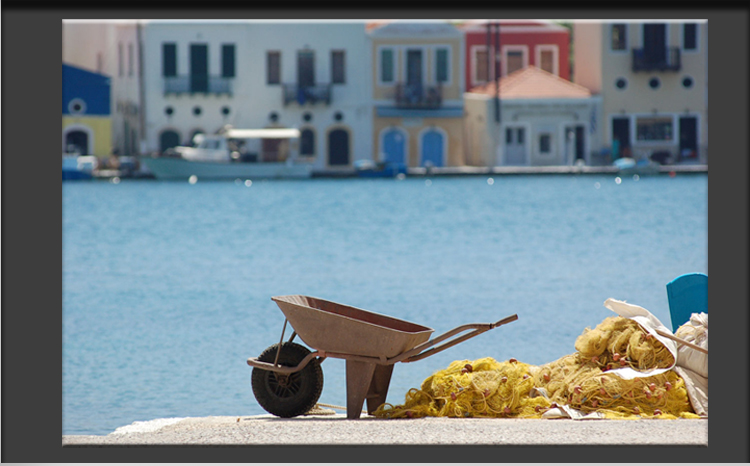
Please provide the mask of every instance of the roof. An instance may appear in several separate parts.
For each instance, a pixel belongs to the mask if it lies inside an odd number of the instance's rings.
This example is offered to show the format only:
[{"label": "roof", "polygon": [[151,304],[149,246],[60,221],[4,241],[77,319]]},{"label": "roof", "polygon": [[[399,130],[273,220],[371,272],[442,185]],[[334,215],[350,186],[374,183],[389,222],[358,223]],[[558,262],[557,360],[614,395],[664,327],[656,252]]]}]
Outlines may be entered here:
[{"label": "roof", "polygon": [[[582,86],[540,69],[534,66],[529,66],[500,79],[500,98],[505,99],[564,98],[588,98],[592,96],[590,90]],[[494,96],[496,92],[496,86],[495,82],[473,88],[468,93]]]},{"label": "roof", "polygon": [[486,26],[488,23],[499,24],[501,33],[528,32],[555,32],[568,33],[568,29],[560,24],[547,20],[467,20],[460,23],[457,27],[466,32],[481,32],[486,31]]},{"label": "roof", "polygon": [[399,38],[402,37],[450,37],[463,35],[451,24],[444,21],[399,20],[380,24],[370,25],[368,31],[372,36],[377,37]]}]

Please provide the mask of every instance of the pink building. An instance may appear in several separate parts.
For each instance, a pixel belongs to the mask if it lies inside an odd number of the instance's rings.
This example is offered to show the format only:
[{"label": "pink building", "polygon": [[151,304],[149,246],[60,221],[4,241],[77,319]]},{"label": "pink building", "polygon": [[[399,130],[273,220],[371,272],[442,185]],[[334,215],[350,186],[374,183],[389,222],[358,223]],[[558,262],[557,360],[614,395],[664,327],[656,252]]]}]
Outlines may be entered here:
[{"label": "pink building", "polygon": [[480,20],[465,21],[457,27],[465,33],[465,81],[467,90],[494,80],[495,73],[492,55],[495,50],[496,39],[493,26],[490,41],[490,54],[488,58],[487,43],[487,22],[500,25],[499,55],[500,61],[500,78],[531,65],[567,80],[570,80],[569,53],[569,30],[563,26],[548,21],[528,20],[500,20],[496,21]]}]

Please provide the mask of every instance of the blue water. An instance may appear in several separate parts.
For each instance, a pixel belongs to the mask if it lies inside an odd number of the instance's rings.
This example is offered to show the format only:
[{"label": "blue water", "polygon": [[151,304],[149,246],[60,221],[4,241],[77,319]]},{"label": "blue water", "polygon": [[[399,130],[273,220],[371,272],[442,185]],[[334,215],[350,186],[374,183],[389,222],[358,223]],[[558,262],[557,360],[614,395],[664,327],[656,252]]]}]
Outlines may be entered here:
[{"label": "blue water", "polygon": [[[265,414],[252,396],[248,359],[279,340],[284,316],[269,297],[284,294],[307,294],[434,327],[437,335],[465,323],[495,321],[516,312],[520,319],[416,363],[396,364],[388,396],[389,403],[402,403],[407,390],[455,360],[490,356],[502,361],[511,357],[530,364],[542,364],[573,352],[576,336],[613,314],[601,304],[610,297],[641,305],[670,326],[665,283],[684,272],[707,272],[707,175],[625,178],[618,184],[614,176],[500,176],[491,185],[485,177],[390,180],[354,180],[256,181],[249,186],[232,182],[169,182],[125,180],[119,184],[96,182],[63,183],[63,434],[106,434],[123,425],[157,418]],[[346,405],[344,360],[328,359],[323,363],[325,381],[321,402]]]}]

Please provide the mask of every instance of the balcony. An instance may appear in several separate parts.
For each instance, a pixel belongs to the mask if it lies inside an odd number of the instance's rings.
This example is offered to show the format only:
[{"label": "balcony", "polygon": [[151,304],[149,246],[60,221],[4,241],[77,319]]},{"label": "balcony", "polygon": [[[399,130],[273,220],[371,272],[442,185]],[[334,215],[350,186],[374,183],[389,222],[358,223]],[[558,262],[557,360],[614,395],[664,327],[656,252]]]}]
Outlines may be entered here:
[{"label": "balcony", "polygon": [[232,82],[234,78],[230,78],[214,76],[197,76],[183,75],[185,76],[164,77],[164,94],[182,94],[186,93],[223,94],[232,95]]},{"label": "balcony", "polygon": [[442,101],[442,89],[440,85],[433,85],[429,86],[421,84],[413,84],[397,83],[395,90],[395,102],[397,108],[408,109],[433,109],[440,108]]},{"label": "balcony", "polygon": [[331,102],[331,84],[306,85],[290,84],[283,84],[283,105],[286,106],[293,102],[297,102],[300,106],[308,104],[313,105],[319,102],[329,106]]},{"label": "balcony", "polygon": [[664,51],[660,50],[656,51],[652,49],[646,49],[642,48],[636,49],[632,49],[632,72],[647,71],[671,71],[676,72],[681,69],[681,56],[679,47],[665,47]]}]

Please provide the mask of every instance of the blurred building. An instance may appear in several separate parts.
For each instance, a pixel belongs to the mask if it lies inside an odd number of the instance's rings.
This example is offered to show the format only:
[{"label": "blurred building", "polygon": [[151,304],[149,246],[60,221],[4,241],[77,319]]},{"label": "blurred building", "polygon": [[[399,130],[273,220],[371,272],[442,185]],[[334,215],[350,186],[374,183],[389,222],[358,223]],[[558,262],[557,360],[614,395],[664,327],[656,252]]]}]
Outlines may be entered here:
[{"label": "blurred building", "polygon": [[631,156],[638,159],[652,158],[675,162],[707,162],[708,134],[707,108],[708,54],[707,21],[671,21],[666,22],[578,22],[574,24],[575,82],[602,96],[603,114],[603,143],[612,158]]},{"label": "blurred building", "polygon": [[85,155],[108,156],[111,150],[110,80],[108,76],[62,63],[62,153]]},{"label": "blurred building", "polygon": [[463,165],[463,102],[464,76],[463,63],[464,35],[450,24],[443,22],[417,22],[395,21],[376,25],[368,30],[372,54],[372,62],[365,70],[371,73],[374,122],[372,140],[376,161],[400,163],[410,167],[421,166],[452,166]]},{"label": "blurred building", "polygon": [[476,87],[464,94],[466,115],[465,122],[467,144],[465,149],[467,164],[480,166],[511,165],[528,166],[592,164],[592,154],[600,149],[601,139],[599,135],[597,122],[601,112],[601,99],[586,88],[533,66],[529,66],[499,79],[499,97],[496,83],[491,83]]},{"label": "blurred building", "polygon": [[62,53],[63,63],[98,74],[103,74],[109,77],[110,89],[109,96],[111,145],[102,155],[117,153],[121,155],[137,155],[140,151],[139,143],[142,132],[140,83],[139,26],[136,21],[106,21],[64,20],[62,26]]},{"label": "blurred building", "polygon": [[[228,124],[236,128],[294,127],[301,130],[300,155],[312,159],[316,171],[351,170],[354,159],[371,158],[372,121],[368,75],[370,51],[366,44],[365,23],[359,22],[286,21],[145,21],[143,27],[144,61],[144,98],[146,104],[145,145],[148,151],[161,152],[176,145],[190,144],[194,135],[200,133],[213,133]],[[264,152],[272,153],[277,150],[272,139],[263,144]]]},{"label": "blurred building", "polygon": [[[550,21],[491,20],[470,20],[460,24],[458,28],[465,33],[465,83],[468,90],[506,76],[528,66],[534,66],[566,80],[570,79],[569,55],[570,37],[569,30],[565,27]],[[499,71],[495,71],[494,58],[496,49]],[[495,33],[499,30],[499,36]]]}]

